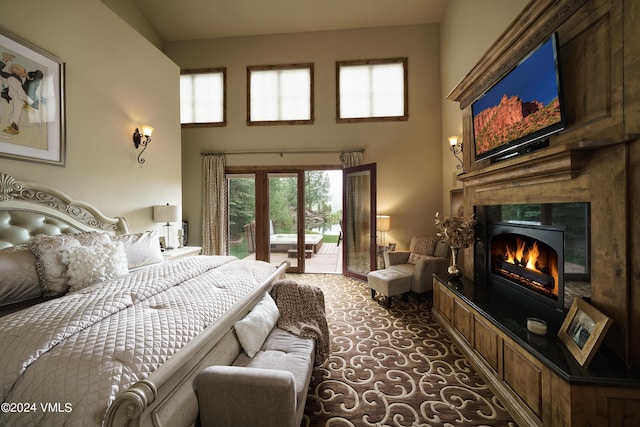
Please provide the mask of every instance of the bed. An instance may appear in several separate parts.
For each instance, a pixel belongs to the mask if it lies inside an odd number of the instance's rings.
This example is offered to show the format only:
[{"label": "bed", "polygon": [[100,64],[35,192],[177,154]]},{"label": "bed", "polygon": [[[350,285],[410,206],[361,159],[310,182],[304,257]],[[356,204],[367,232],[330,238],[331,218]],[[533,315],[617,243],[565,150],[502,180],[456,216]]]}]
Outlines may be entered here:
[{"label": "bed", "polygon": [[[198,410],[194,379],[205,367],[216,364],[230,364],[241,350],[232,325],[245,316],[284,273],[287,262],[277,267],[260,261],[240,260],[236,258],[199,256],[167,262],[158,257],[157,232],[131,233],[125,219],[107,217],[88,204],[72,200],[69,196],[46,186],[21,182],[9,175],[0,173],[0,347],[0,381],[3,409],[0,413],[0,425],[102,425],[109,426],[142,425],[190,426],[197,422]],[[58,264],[66,266],[64,274],[55,275]],[[28,267],[32,256],[35,261],[35,272]],[[38,288],[32,285],[35,273]],[[62,277],[68,281],[63,284],[57,281]]]}]

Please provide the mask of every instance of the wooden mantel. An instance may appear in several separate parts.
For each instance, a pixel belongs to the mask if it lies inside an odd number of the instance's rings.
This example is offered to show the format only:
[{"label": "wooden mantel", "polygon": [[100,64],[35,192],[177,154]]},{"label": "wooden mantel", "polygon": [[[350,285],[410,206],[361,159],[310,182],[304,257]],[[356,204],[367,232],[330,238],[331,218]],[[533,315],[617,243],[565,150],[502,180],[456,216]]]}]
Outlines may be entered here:
[{"label": "wooden mantel", "polygon": [[[635,0],[533,0],[450,94],[448,98],[459,103],[462,110],[464,147],[463,156],[464,172],[457,177],[463,182],[465,212],[473,212],[476,207],[499,204],[589,202],[591,207],[591,252],[592,304],[615,320],[604,342],[617,353],[633,374],[640,372],[640,280],[640,225],[634,224],[640,204],[640,42],[640,3]],[[488,159],[476,161],[472,145],[473,137],[471,103],[554,31],[558,34],[561,81],[567,122],[564,130],[550,138],[548,147],[494,164]],[[471,275],[473,271],[473,248],[469,248],[464,259],[464,271]]]}]

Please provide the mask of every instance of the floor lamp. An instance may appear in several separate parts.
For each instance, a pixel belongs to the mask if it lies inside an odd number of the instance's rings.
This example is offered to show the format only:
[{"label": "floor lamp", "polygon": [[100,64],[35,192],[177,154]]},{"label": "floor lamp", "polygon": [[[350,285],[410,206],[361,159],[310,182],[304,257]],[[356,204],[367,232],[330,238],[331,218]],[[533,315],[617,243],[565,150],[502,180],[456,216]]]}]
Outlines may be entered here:
[{"label": "floor lamp", "polygon": [[386,233],[390,230],[390,217],[387,215],[376,215],[376,232],[380,234],[380,240],[377,252],[378,258],[377,260],[378,268],[385,268],[384,255],[385,251],[387,250],[386,245],[386,241],[385,237]]},{"label": "floor lamp", "polygon": [[381,236],[380,241],[380,246],[384,247],[386,244],[385,234],[390,230],[390,216],[386,215],[376,215],[376,229],[378,233],[379,231]]},{"label": "floor lamp", "polygon": [[159,205],[153,206],[153,220],[156,222],[163,222],[167,223],[163,226],[167,227],[167,240],[165,248],[167,250],[173,249],[173,246],[171,246],[171,238],[170,232],[171,222],[176,222],[178,219],[178,206],[174,205],[169,205],[168,203],[165,205]]}]

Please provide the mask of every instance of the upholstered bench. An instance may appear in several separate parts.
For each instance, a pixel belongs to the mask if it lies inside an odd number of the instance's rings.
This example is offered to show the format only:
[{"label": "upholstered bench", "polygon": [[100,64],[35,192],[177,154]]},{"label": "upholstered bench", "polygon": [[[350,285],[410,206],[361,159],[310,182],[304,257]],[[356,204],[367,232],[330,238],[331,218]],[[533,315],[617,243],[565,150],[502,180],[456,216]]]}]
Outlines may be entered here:
[{"label": "upholstered bench", "polygon": [[197,382],[197,393],[199,402],[201,427],[228,426],[298,427],[302,420],[314,362],[315,339],[298,337],[275,326],[262,347],[252,358],[241,352],[231,366],[209,366],[199,376]]},{"label": "upholstered bench", "polygon": [[386,296],[386,308],[390,307],[391,303],[391,297],[400,294],[405,294],[410,291],[411,283],[411,276],[399,271],[388,269],[370,271],[367,275],[368,284],[371,289],[372,298],[375,300],[376,292]]}]

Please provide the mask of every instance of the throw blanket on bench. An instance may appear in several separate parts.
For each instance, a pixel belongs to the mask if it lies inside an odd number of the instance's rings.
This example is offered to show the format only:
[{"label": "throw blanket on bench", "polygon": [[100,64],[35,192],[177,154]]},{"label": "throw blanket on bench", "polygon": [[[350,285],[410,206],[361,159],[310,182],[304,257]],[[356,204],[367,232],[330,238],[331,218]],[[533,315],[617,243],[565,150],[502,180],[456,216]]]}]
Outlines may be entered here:
[{"label": "throw blanket on bench", "polygon": [[293,280],[284,279],[275,282],[270,293],[281,313],[276,325],[280,328],[298,336],[316,339],[315,365],[322,365],[328,358],[330,354],[330,346],[328,325],[326,320],[324,295],[321,289],[316,286],[299,283]]}]

